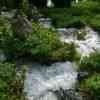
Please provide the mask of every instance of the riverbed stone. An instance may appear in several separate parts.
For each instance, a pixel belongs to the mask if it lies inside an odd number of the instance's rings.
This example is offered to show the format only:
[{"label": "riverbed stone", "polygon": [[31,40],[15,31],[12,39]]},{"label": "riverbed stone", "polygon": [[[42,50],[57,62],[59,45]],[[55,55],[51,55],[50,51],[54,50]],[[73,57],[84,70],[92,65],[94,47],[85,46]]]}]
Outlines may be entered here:
[{"label": "riverbed stone", "polygon": [[14,18],[13,17],[12,23],[12,27],[14,31],[18,37],[23,38],[28,36],[28,34],[32,33],[32,24],[31,23],[26,17],[19,14]]}]

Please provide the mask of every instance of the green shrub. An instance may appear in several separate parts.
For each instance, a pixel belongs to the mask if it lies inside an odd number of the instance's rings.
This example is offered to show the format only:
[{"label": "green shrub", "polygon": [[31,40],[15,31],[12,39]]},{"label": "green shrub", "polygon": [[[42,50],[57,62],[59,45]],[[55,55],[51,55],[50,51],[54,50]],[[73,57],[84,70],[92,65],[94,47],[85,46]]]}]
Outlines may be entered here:
[{"label": "green shrub", "polygon": [[58,36],[56,32],[51,29],[47,29],[42,27],[43,26],[39,26],[38,24],[33,23],[33,33],[28,36],[26,40],[25,45],[26,51],[30,52],[34,58],[41,60],[44,58],[44,60],[58,61],[67,60],[67,59],[69,60],[73,60],[75,57],[74,56],[76,52],[75,47],[75,45],[67,44],[65,44],[58,39]]},{"label": "green shrub", "polygon": [[84,70],[92,72],[100,72],[100,53],[92,53],[88,56],[90,57],[85,57],[81,60],[80,65],[80,70]]},{"label": "green shrub", "polygon": [[51,61],[49,60],[54,61],[71,60],[71,61],[75,59],[73,58],[77,59],[74,56],[76,52],[75,47],[74,45],[68,44],[65,45],[64,43],[60,41],[57,33],[51,29],[47,29],[35,23],[33,23],[33,32],[27,35],[29,36],[25,37],[27,38],[21,39],[17,37],[15,37],[14,33],[9,31],[8,32],[6,31],[1,31],[0,37],[0,41],[1,49],[2,49],[8,54],[12,54],[13,56],[13,60],[15,56],[15,58],[19,58],[19,57],[28,55],[32,57],[34,59],[40,61],[42,60],[47,61]]},{"label": "green shrub", "polygon": [[1,33],[1,32],[8,33],[9,33],[10,36],[13,32],[11,28],[11,25],[9,19],[5,18],[4,16],[0,15],[0,35]]},{"label": "green shrub", "polygon": [[3,100],[24,100],[24,96],[22,90],[23,92],[23,77],[21,75],[22,71],[19,76],[17,74],[15,65],[11,63],[0,63],[0,99]]},{"label": "green shrub", "polygon": [[75,61],[73,60],[78,61],[80,59],[80,55],[76,52],[75,47],[75,46],[72,42],[71,44],[67,44],[61,45],[63,46],[57,49],[58,50],[53,50],[53,51],[49,53],[49,59],[58,61],[62,61],[66,60]]},{"label": "green shrub", "polygon": [[100,74],[96,74],[92,76],[87,79],[83,80],[80,84],[80,88],[86,91],[90,92],[91,95],[94,96],[95,99],[92,100],[100,100]]},{"label": "green shrub", "polygon": [[100,32],[100,14],[96,15],[92,18],[94,19],[90,19],[89,22],[91,27],[95,30],[96,30]]},{"label": "green shrub", "polygon": [[23,41],[19,40],[21,39],[15,38],[15,36],[12,29],[10,21],[5,18],[0,17],[0,49],[1,49],[6,53],[8,54],[11,53],[15,55],[15,54],[19,53],[19,56],[21,52],[19,51],[22,50],[23,45]]}]

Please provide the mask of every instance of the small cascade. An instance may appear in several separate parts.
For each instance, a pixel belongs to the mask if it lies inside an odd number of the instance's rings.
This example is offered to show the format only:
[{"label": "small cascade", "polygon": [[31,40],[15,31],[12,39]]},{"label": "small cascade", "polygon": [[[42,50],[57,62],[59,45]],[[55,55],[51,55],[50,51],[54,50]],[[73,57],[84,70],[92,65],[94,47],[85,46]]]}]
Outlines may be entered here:
[{"label": "small cascade", "polygon": [[75,36],[74,37],[72,33],[79,32],[80,30],[74,28],[70,28],[66,29],[68,28],[63,28],[57,29],[57,33],[58,32],[60,36],[60,40],[67,43],[71,43],[72,41],[76,46],[77,44],[77,46],[76,50],[80,53],[82,57],[84,56],[88,56],[91,52],[100,51],[100,37],[97,32],[96,32],[90,28],[89,27],[85,27],[84,30],[86,33],[85,39],[83,40],[78,40]]},{"label": "small cascade", "polygon": [[62,63],[57,63],[53,64],[50,66],[43,65],[31,63],[31,64],[28,65],[31,66],[31,67],[27,73],[25,83],[25,87],[24,92],[26,93],[28,100],[59,100],[57,96],[54,92],[55,91],[59,91],[60,87],[61,88],[64,90],[72,88],[76,87],[75,86],[76,81],[77,77],[77,73],[75,69],[75,64],[74,64],[70,62],[66,62]]}]

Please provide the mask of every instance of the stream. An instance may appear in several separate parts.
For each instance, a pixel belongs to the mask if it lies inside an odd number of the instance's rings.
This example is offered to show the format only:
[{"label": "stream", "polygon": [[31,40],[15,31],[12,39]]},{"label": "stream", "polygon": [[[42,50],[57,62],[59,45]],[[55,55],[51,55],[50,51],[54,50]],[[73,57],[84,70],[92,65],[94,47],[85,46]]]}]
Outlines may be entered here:
[{"label": "stream", "polygon": [[[77,83],[77,77],[78,73],[76,69],[76,64],[72,62],[67,61],[65,62],[61,62],[55,63],[49,66],[45,65],[42,65],[37,63],[31,62],[27,62],[27,64],[29,67],[29,68],[26,74],[26,77],[24,85],[24,91],[28,100],[83,100],[80,95],[75,94],[72,97],[72,93],[68,92],[65,93],[66,90],[74,89]],[[75,45],[79,45],[76,48],[77,51],[81,54],[81,58],[84,56],[88,56],[91,52],[100,51],[100,38],[97,32],[93,31],[91,28],[87,27],[84,28],[84,29],[87,34],[85,38],[85,40],[77,40],[71,33],[73,32],[80,31],[80,30],[73,28],[60,28],[56,29],[60,37],[60,40],[64,42],[69,43],[74,42]],[[50,19],[46,19],[41,18],[43,19],[39,19],[40,24],[47,28],[52,27],[51,23],[52,23]],[[85,98],[84,100],[86,100]]]}]

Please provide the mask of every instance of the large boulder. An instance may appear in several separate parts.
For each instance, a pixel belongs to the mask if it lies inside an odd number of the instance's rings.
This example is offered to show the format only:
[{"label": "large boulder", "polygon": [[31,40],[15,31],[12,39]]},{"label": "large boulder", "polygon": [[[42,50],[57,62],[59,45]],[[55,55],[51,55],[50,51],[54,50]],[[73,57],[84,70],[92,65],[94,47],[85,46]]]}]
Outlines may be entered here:
[{"label": "large boulder", "polygon": [[28,36],[28,34],[32,33],[32,24],[31,23],[26,17],[19,14],[17,16],[13,18],[12,23],[12,27],[15,34],[17,36],[20,38],[24,38]]}]

